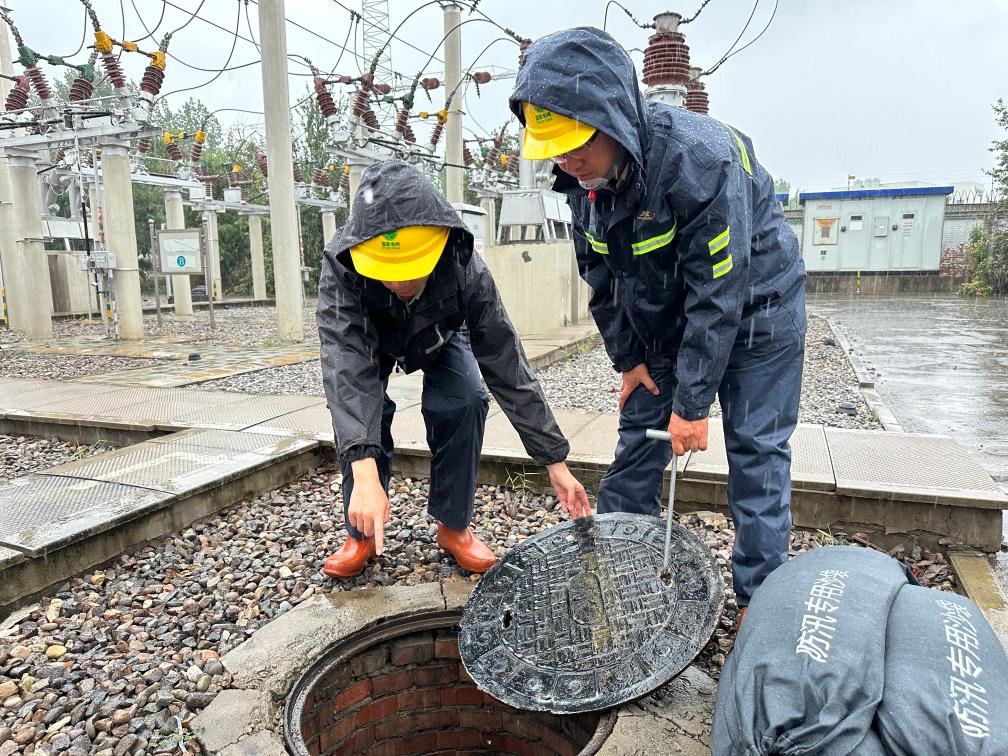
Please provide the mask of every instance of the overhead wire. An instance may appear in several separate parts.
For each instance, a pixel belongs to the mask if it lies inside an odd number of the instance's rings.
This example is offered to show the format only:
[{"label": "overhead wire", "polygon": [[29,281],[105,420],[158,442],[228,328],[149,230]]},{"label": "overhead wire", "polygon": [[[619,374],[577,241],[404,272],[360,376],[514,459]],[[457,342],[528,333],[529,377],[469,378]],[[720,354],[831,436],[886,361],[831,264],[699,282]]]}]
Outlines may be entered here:
[{"label": "overhead wire", "polygon": [[166,4],[162,3],[161,8],[161,15],[157,23],[152,30],[148,30],[138,9],[134,0],[130,0],[132,6],[136,15],[142,26],[147,33],[147,35],[133,41],[138,42],[143,41],[149,38],[153,40],[154,35],[163,23],[167,8]]},{"label": "overhead wire", "polygon": [[681,25],[690,23],[696,20],[697,18],[711,0],[704,0],[694,14],[688,18],[682,20],[678,23]]},{"label": "overhead wire", "polygon": [[241,15],[241,6],[239,3],[235,30],[230,51],[227,60],[222,68],[209,80],[201,84],[175,90],[160,96],[157,101],[160,102],[170,95],[201,88],[210,84],[222,75],[227,69],[235,50],[239,36],[237,31],[240,27]]},{"label": "overhead wire", "polygon": [[[187,21],[181,26],[169,33],[173,36],[178,32],[187,27],[194,19],[198,18],[205,21],[205,20],[198,16],[206,0],[201,0],[195,11],[193,11],[188,21]],[[171,4],[175,7],[184,11],[187,9],[176,7],[172,2]],[[162,1],[166,3],[166,0]]]},{"label": "overhead wire", "polygon": [[774,8],[769,19],[763,29],[751,40],[743,46],[723,58],[719,63],[715,65],[711,71],[704,73],[713,73],[723,63],[743,51],[761,38],[769,28],[775,16],[779,4],[779,0],[775,0]]},{"label": "overhead wire", "polygon": [[726,52],[718,61],[714,66],[700,74],[700,76],[708,75],[716,70],[730,55],[748,28],[754,16],[760,2],[760,0],[756,0],[746,23],[739,34]]},{"label": "overhead wire", "polygon": [[[418,52],[426,53],[429,52],[393,34],[391,38]],[[337,5],[353,13],[357,12],[351,9],[338,0],[331,0]],[[445,62],[441,59],[435,58],[439,62],[443,64]]]},{"label": "overhead wire", "polygon": [[83,50],[87,38],[89,27],[89,18],[86,7],[84,10],[84,28],[80,44],[76,50],[72,53],[65,55],[57,56],[66,59],[75,56]]}]

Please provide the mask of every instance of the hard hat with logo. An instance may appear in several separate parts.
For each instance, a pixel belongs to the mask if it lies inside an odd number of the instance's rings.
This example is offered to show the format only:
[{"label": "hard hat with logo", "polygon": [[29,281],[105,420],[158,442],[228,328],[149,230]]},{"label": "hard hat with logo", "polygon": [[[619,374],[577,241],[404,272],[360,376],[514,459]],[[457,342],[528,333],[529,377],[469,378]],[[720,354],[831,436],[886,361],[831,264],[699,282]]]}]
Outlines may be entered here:
[{"label": "hard hat with logo", "polygon": [[408,226],[376,236],[349,249],[356,271],[366,277],[382,281],[399,282],[423,278],[432,272],[444,249],[450,232],[450,228],[438,226]]},{"label": "hard hat with logo", "polygon": [[522,105],[525,121],[525,129],[523,141],[523,154],[526,159],[535,160],[550,158],[569,152],[582,146],[597,132],[594,127],[524,101]]}]

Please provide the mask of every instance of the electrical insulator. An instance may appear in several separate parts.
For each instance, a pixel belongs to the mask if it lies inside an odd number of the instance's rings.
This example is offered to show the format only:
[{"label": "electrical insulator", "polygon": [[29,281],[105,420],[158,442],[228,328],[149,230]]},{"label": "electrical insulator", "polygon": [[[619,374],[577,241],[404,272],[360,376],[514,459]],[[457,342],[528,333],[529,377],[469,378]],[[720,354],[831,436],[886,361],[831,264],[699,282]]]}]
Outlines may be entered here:
[{"label": "electrical insulator", "polygon": [[362,77],[361,84],[354,98],[352,109],[352,115],[358,117],[364,117],[365,113],[368,109],[368,97],[373,85],[373,75],[369,73]]},{"label": "electrical insulator", "polygon": [[441,83],[439,79],[435,77],[429,77],[421,80],[421,87],[426,91],[430,91],[438,89],[440,87]]},{"label": "electrical insulator", "polygon": [[327,89],[325,80],[321,77],[316,76],[314,80],[314,90],[316,94],[316,99],[321,111],[326,118],[329,118],[337,115],[337,109],[332,95]]},{"label": "electrical insulator", "polygon": [[375,112],[369,108],[363,113],[362,120],[366,126],[375,131],[381,129]]},{"label": "electrical insulator", "polygon": [[293,177],[295,183],[304,183],[303,175],[299,167],[295,166],[293,168]]},{"label": "electrical insulator", "polygon": [[649,87],[665,85],[685,85],[689,79],[689,49],[684,40],[684,36],[676,30],[680,17],[672,12],[655,16],[656,33],[650,37],[644,55],[642,77],[645,84]]},{"label": "electrical insulator", "polygon": [[410,143],[415,143],[416,139],[415,134],[408,122],[409,112],[407,108],[403,108],[398,111],[396,119],[396,123],[395,127],[397,132],[403,136],[404,140]]},{"label": "electrical insulator", "polygon": [[182,161],[184,158],[180,149],[176,143],[172,134],[166,132],[163,136],[163,140],[168,154],[171,159],[175,161]]},{"label": "electrical insulator", "polygon": [[685,103],[686,108],[691,111],[702,114],[707,115],[709,110],[709,97],[703,82],[699,80],[700,68],[690,68],[690,79],[686,84],[687,93]]},{"label": "electrical insulator", "polygon": [[524,65],[526,52],[532,41],[530,38],[523,38],[519,45],[519,68]]},{"label": "electrical insulator", "polygon": [[80,102],[90,99],[93,93],[93,83],[83,76],[75,78],[68,93],[68,98],[70,102]]},{"label": "electrical insulator", "polygon": [[23,75],[18,77],[14,86],[10,91],[5,102],[5,107],[7,111],[11,111],[20,110],[26,107],[29,99],[29,82],[28,77]]},{"label": "electrical insulator", "polygon": [[511,154],[507,156],[507,162],[506,169],[508,174],[512,176],[517,176],[519,170],[520,160],[519,150],[515,150]]},{"label": "electrical insulator", "polygon": [[486,84],[492,80],[492,75],[488,72],[477,72],[471,75],[476,84],[481,85]]},{"label": "electrical insulator", "polygon": [[228,180],[229,186],[233,188],[240,186],[238,177],[238,173],[232,170],[228,172]]},{"label": "electrical insulator", "polygon": [[474,160],[471,152],[468,146],[464,144],[463,147],[463,163],[467,166],[473,165]]},{"label": "electrical insulator", "polygon": [[349,84],[353,82],[353,78],[348,75],[341,75],[336,77],[336,81],[341,84]]},{"label": "electrical insulator", "polygon": [[503,139],[503,129],[500,134],[495,137],[492,146],[488,151],[484,159],[484,168],[489,168],[493,167],[497,160]]},{"label": "electrical insulator", "polygon": [[323,169],[319,168],[313,169],[312,180],[313,184],[320,187],[327,188],[330,186],[328,177]]},{"label": "electrical insulator", "polygon": [[136,149],[139,155],[145,155],[149,151],[150,147],[150,139],[147,137],[143,137],[137,141]]},{"label": "electrical insulator", "polygon": [[266,155],[262,153],[257,153],[255,157],[257,165],[263,177],[266,178],[268,177],[268,164]]},{"label": "electrical insulator", "polygon": [[444,126],[443,121],[439,120],[435,125],[430,138],[430,144],[431,148],[436,147],[441,137]]},{"label": "electrical insulator", "polygon": [[205,142],[206,134],[201,130],[199,130],[193,135],[194,139],[194,144],[190,153],[190,162],[194,165],[199,163]]},{"label": "electrical insulator", "polygon": [[374,84],[373,89],[383,95],[387,95],[391,93],[392,87],[386,83]]},{"label": "electrical insulator", "polygon": [[52,99],[52,93],[50,89],[43,73],[36,65],[26,67],[25,72],[35,89],[39,97],[42,101],[46,101]]},{"label": "electrical insulator", "polygon": [[146,67],[140,83],[140,87],[141,91],[149,94],[153,99],[159,92],[164,79],[164,70],[153,64],[151,64]]},{"label": "electrical insulator", "polygon": [[126,87],[126,80],[122,69],[118,61],[114,55],[109,52],[101,55],[103,66],[109,79],[112,83],[115,89],[122,89]]}]

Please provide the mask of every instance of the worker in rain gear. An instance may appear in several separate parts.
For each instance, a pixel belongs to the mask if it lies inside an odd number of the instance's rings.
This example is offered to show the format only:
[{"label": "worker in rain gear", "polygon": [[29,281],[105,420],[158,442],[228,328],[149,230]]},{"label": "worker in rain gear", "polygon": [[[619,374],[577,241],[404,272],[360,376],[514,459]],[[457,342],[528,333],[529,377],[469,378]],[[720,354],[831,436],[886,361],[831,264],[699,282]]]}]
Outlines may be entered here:
[{"label": "worker in rain gear", "polygon": [[343,474],[344,515],[348,536],[341,549],[325,561],[324,573],[335,578],[358,575],[371,557],[383,551],[383,527],[390,517],[388,488],[393,449],[391,427],[396,406],[386,392],[391,371],[423,371],[421,409],[432,454],[428,511],[438,522],[437,541],[466,571],[484,572],[496,562],[495,554],[469,529],[489,398],[480,383],[481,374],[534,461],[545,466],[563,509],[573,517],[591,514],[585,490],[564,465],[569,449],[523,351],[485,262],[473,252],[473,237],[450,204],[421,173],[403,162],[387,161],[365,169],[347,221],[325,248],[317,308],[323,380]]},{"label": "worker in rain gear", "polygon": [[[589,305],[615,369],[622,373],[619,440],[614,461],[600,485],[597,510],[659,514],[663,471],[671,457],[708,448],[708,416],[716,395],[720,398],[729,470],[728,497],[736,532],[733,554],[733,580],[741,617],[753,591],[787,557],[790,529],[790,437],[797,423],[806,326],[804,295],[805,270],[796,239],[774,197],[773,180],[755,156],[751,140],[740,131],[707,117],[641,98],[634,66],[624,49],[608,33],[592,28],[576,28],[545,36],[528,47],[509,105],[524,126],[523,156],[555,161],[553,189],[566,194],[573,218],[575,249],[581,275],[594,291]],[[668,427],[673,445],[645,438],[646,429]]]}]

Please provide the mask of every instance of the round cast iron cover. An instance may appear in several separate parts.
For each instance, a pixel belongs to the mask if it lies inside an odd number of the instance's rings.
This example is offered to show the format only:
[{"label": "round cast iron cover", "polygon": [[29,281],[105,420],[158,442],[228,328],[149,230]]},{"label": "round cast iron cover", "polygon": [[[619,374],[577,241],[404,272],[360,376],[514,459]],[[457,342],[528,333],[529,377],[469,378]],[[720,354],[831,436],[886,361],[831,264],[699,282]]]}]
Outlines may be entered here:
[{"label": "round cast iron cover", "polygon": [[672,534],[669,583],[661,579],[666,521],[655,517],[622,513],[611,513],[569,521],[539,533],[520,544],[483,576],[467,602],[460,625],[459,647],[465,668],[479,688],[513,707],[562,713],[579,713],[610,708],[645,695],[672,679],[691,663],[710,638],[722,612],[724,592],[719,572],[707,547],[694,535],[675,523]]}]

